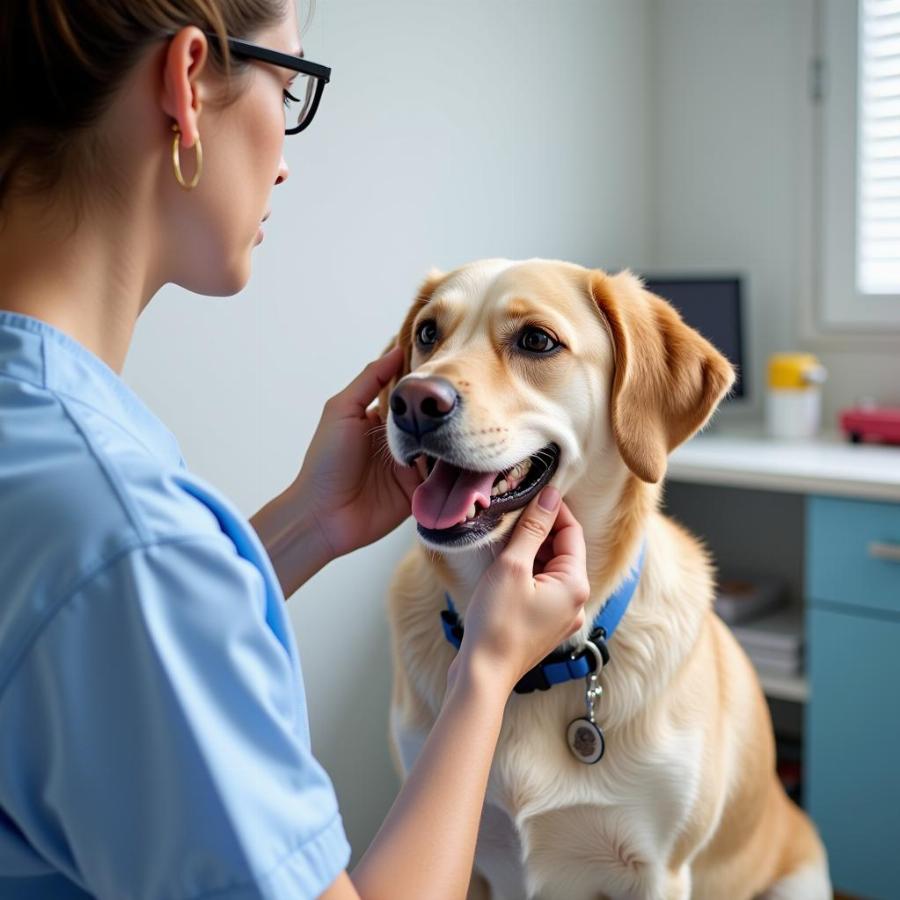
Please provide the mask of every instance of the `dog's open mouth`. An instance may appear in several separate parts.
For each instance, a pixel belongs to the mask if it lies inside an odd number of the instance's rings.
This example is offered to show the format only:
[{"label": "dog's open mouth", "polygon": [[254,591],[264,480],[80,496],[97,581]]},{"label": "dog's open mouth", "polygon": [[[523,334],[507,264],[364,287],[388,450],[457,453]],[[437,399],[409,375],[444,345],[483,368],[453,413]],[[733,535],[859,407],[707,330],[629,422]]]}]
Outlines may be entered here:
[{"label": "dog's open mouth", "polygon": [[552,477],[559,463],[559,446],[550,444],[512,467],[499,472],[472,471],[426,455],[429,476],[417,489],[413,497],[412,509],[420,534],[433,543],[452,544],[469,543],[485,535],[498,525],[505,513],[524,507]]}]

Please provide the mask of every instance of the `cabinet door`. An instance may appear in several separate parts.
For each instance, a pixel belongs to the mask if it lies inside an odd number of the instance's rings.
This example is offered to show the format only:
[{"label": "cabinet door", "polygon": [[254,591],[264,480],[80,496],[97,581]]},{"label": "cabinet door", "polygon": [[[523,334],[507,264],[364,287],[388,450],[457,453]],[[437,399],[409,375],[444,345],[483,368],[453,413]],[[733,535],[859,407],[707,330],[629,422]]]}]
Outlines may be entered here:
[{"label": "cabinet door", "polygon": [[900,618],[900,504],[850,500],[842,498],[810,497],[807,508],[807,591],[815,601],[829,601],[843,605],[851,605],[889,613]]},{"label": "cabinet door", "polygon": [[834,886],[838,889],[876,898],[896,898],[900,889],[900,651],[900,619],[851,614],[818,607],[813,603],[808,610],[808,653],[811,699],[807,705],[806,774],[808,808],[826,844]]}]

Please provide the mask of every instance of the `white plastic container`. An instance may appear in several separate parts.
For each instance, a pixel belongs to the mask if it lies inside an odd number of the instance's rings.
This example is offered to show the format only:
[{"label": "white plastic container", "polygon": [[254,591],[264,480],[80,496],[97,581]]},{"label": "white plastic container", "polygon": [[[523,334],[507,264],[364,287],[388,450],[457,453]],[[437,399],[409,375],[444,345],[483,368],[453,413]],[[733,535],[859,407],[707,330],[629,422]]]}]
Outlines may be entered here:
[{"label": "white plastic container", "polygon": [[768,370],[768,387],[766,399],[766,430],[770,437],[778,439],[799,440],[812,438],[818,433],[821,422],[821,386],[827,378],[826,370],[813,354],[790,353],[770,356]]}]

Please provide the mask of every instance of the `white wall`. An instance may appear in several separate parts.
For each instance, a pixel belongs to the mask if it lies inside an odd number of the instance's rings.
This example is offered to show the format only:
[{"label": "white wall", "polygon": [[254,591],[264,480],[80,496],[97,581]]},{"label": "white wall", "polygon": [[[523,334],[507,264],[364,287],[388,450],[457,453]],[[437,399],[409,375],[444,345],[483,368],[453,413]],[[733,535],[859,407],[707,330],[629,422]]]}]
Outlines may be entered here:
[{"label": "white wall", "polygon": [[801,323],[800,300],[805,297],[817,304],[812,245],[817,225],[814,202],[816,154],[815,116],[809,93],[810,64],[814,43],[812,0],[653,0],[650,14],[654,146],[649,268],[707,271],[735,271],[745,275],[751,403],[726,412],[721,418],[759,418],[765,383],[765,360],[771,352],[810,348],[831,372],[824,396],[825,425],[834,429],[836,410],[867,394],[885,402],[900,402],[900,335],[894,345],[809,339]]},{"label": "white wall", "polygon": [[[141,318],[124,376],[178,436],[190,467],[226,492],[248,516],[290,482],[299,467],[324,401],[384,348],[429,266],[450,267],[481,256],[559,257],[594,266],[634,265],[649,256],[649,223],[648,0],[568,0],[561,4],[540,0],[366,0],[320,0],[305,43],[308,57],[334,67],[314,126],[286,144],[292,175],[274,194],[273,210],[248,289],[230,300],[200,298],[171,287],[161,292]],[[397,790],[385,742],[391,669],[383,597],[393,566],[413,537],[409,523],[384,541],[329,566],[290,601],[307,683],[314,751],[333,777],[356,858],[365,849]]]}]

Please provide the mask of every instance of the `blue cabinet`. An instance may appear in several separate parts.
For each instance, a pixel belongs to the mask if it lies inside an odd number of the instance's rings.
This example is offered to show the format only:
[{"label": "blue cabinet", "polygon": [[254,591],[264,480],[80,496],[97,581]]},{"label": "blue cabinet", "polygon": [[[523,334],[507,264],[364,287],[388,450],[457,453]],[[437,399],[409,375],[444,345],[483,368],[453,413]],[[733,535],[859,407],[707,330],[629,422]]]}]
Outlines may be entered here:
[{"label": "blue cabinet", "polygon": [[894,561],[891,548],[900,546],[900,505],[810,497],[807,509],[807,644],[810,700],[806,708],[806,804],[826,843],[834,887],[874,898],[900,897],[900,559]]}]

